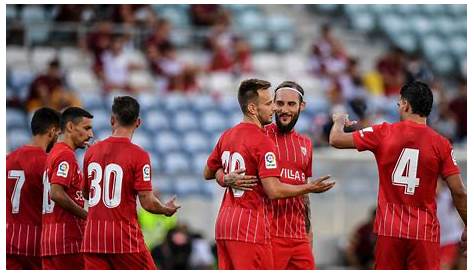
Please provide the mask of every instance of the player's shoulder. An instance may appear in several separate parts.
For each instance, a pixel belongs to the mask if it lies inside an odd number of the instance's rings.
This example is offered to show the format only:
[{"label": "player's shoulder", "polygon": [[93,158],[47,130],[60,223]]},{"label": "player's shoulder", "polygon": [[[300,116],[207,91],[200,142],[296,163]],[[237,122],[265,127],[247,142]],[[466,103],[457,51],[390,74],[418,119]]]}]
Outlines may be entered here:
[{"label": "player's shoulder", "polygon": [[62,143],[56,143],[51,150],[48,156],[48,158],[52,159],[53,161],[56,160],[63,160],[73,162],[75,162],[75,155],[73,150],[69,148],[65,144],[61,142]]}]

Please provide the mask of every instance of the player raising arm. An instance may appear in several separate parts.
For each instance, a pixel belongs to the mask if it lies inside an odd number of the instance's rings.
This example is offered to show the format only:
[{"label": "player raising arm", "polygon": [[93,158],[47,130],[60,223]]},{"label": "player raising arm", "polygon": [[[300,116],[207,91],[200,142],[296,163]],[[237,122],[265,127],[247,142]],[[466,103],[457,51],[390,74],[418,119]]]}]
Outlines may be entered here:
[{"label": "player raising arm", "polygon": [[[393,124],[385,123],[366,128],[352,133],[344,133],[343,126],[351,124],[347,114],[333,114],[334,124],[330,133],[330,144],[337,148],[355,148],[360,151],[368,150],[374,153],[377,162],[379,177],[379,188],[377,212],[373,230],[378,236],[375,253],[375,269],[440,269],[440,228],[436,213],[435,194],[438,176],[442,176],[449,188],[456,208],[465,225],[467,224],[466,190],[460,175],[460,171],[454,158],[452,146],[449,141],[427,126],[427,118],[431,111],[433,100],[432,92],[426,84],[416,81],[404,85],[401,89],[398,107],[401,121]],[[462,241],[466,240],[465,232]]]}]

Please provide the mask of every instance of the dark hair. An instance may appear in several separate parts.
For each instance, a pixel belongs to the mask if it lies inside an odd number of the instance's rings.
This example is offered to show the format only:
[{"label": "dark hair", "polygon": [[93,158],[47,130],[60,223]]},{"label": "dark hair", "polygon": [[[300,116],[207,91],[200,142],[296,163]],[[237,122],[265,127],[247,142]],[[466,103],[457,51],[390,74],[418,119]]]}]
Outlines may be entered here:
[{"label": "dark hair", "polygon": [[417,114],[423,117],[428,117],[431,111],[433,102],[433,95],[431,90],[428,85],[422,82],[418,81],[414,81],[407,83],[402,87],[400,92],[401,98],[407,100],[411,107],[414,114]]},{"label": "dark hair", "polygon": [[60,63],[58,59],[54,59],[50,61],[49,64],[49,68],[58,69],[60,68]]},{"label": "dark hair", "polygon": [[66,124],[71,121],[75,124],[81,121],[83,117],[90,118],[91,120],[94,116],[87,111],[79,107],[68,107],[68,108],[64,110],[61,116],[61,130],[64,131],[66,127]]},{"label": "dark hair", "polygon": [[44,107],[35,111],[31,121],[31,131],[33,136],[41,134],[45,134],[51,127],[60,127],[60,117],[61,117],[60,113],[50,108]]},{"label": "dark hair", "polygon": [[287,88],[292,88],[298,90],[301,94],[300,96],[299,94],[300,103],[303,102],[304,90],[299,84],[293,81],[284,81],[280,85],[279,84],[275,90],[275,97],[276,95],[276,91],[282,88],[289,87]]},{"label": "dark hair", "polygon": [[138,119],[140,111],[140,106],[136,99],[132,97],[128,96],[119,96],[114,98],[114,101],[112,107],[112,112],[117,118],[120,125],[125,126],[129,126],[133,124]]},{"label": "dark hair", "polygon": [[250,102],[256,100],[258,97],[258,90],[263,89],[267,89],[271,87],[271,83],[267,81],[263,80],[255,79],[249,79],[241,82],[238,92],[238,99],[241,109],[243,113],[247,113],[247,107],[249,103]]}]

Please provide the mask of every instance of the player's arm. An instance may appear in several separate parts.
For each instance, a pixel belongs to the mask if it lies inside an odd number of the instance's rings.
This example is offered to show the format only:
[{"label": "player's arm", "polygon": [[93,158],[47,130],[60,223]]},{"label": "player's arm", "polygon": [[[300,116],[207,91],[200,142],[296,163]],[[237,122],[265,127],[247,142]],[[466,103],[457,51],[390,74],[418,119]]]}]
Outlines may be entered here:
[{"label": "player's arm", "polygon": [[217,178],[216,177],[216,173],[217,171],[212,170],[208,167],[207,163],[206,166],[204,168],[203,175],[205,180],[209,180]]},{"label": "player's arm", "polygon": [[63,186],[59,184],[56,184],[52,183],[51,186],[51,198],[56,204],[60,206],[67,211],[76,216],[80,218],[85,219],[87,218],[87,211],[82,208],[72,200],[69,196],[65,191]]},{"label": "player's arm", "polygon": [[306,184],[297,185],[293,185],[281,183],[277,177],[267,177],[261,179],[264,191],[270,199],[278,199],[292,197],[310,193],[319,193],[324,192],[330,189],[334,186],[335,182],[334,181],[324,182],[331,177],[327,175],[317,179]]},{"label": "player's arm", "polygon": [[352,133],[348,133],[344,132],[344,127],[347,126],[352,125],[356,122],[348,120],[348,115],[344,113],[334,113],[333,116],[333,125],[330,132],[329,141],[330,145],[336,148],[344,149],[345,148],[356,148],[353,140]]},{"label": "player's arm", "polygon": [[458,174],[453,174],[455,175],[448,176],[445,180],[450,190],[454,204],[461,218],[467,227],[467,196],[466,189],[463,183],[461,176]]},{"label": "player's arm", "polygon": [[172,216],[181,206],[175,203],[176,201],[176,196],[173,196],[169,201],[164,204],[154,195],[152,191],[139,191],[138,194],[140,203],[143,208],[147,211],[151,213],[158,214],[163,214],[167,216]]}]

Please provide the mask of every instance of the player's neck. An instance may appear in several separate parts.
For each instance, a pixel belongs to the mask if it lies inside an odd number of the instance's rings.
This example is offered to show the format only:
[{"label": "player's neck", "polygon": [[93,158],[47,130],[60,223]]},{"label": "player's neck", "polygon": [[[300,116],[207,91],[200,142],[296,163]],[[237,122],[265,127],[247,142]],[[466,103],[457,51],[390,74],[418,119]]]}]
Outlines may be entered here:
[{"label": "player's neck", "polygon": [[45,152],[48,145],[49,142],[48,141],[47,136],[37,135],[35,136],[33,136],[29,145],[34,147],[38,147],[42,149]]},{"label": "player's neck", "polygon": [[61,141],[71,148],[74,152],[77,148],[74,143],[71,137],[71,136],[64,134],[63,133],[62,139]]},{"label": "player's neck", "polygon": [[263,128],[263,127],[259,120],[255,117],[247,115],[244,115],[243,120],[244,123],[249,123],[254,124],[261,128]]},{"label": "player's neck", "polygon": [[112,137],[123,137],[127,138],[132,139],[132,138],[134,131],[134,130],[126,128],[120,127],[116,128],[115,128],[112,133]]},{"label": "player's neck", "polygon": [[418,115],[414,114],[410,114],[403,120],[406,121],[410,121],[419,124],[426,125],[427,123],[427,119],[426,117],[422,117]]}]

